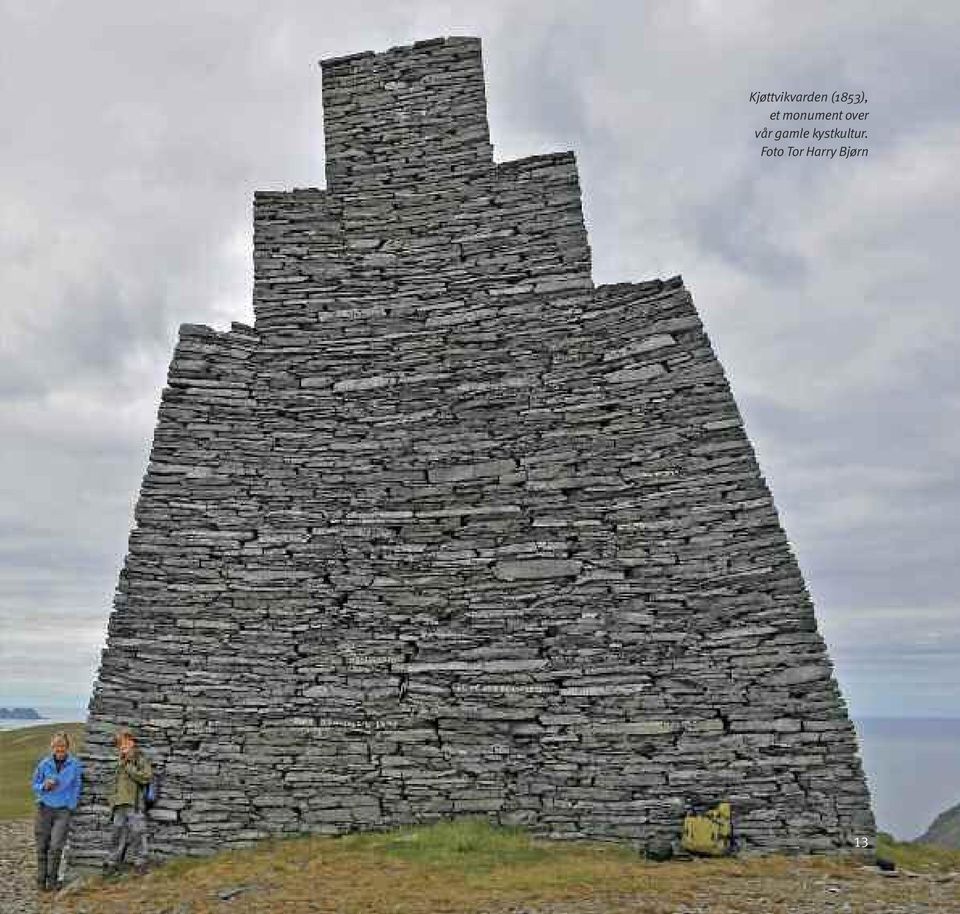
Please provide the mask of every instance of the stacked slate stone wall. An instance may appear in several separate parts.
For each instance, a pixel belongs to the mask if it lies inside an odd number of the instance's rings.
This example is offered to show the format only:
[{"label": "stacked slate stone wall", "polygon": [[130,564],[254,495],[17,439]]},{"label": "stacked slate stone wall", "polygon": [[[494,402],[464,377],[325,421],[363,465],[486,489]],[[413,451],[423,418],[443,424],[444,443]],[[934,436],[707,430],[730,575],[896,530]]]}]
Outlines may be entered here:
[{"label": "stacked slate stone wall", "polygon": [[569,152],[495,164],[488,138],[479,41],[458,37],[323,63],[328,188],[258,193],[255,202],[255,327],[181,328],[89,715],[88,785],[74,828],[74,865],[101,861],[114,726],[131,725],[162,772],[161,800],[150,816],[155,855],[202,854],[269,835],[378,828],[474,813],[555,836],[624,840],[640,846],[677,837],[686,808],[728,798],[744,850],[831,851],[874,828],[855,739],[803,582],[719,364],[680,278],[594,287],[574,157]]}]

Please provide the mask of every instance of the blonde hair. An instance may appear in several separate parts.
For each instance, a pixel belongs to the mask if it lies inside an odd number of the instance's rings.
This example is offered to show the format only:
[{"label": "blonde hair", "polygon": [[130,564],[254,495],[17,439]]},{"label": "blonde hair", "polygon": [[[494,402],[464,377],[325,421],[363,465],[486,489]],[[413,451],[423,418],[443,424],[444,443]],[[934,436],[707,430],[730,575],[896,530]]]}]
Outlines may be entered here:
[{"label": "blonde hair", "polygon": [[71,744],[71,740],[69,734],[64,731],[56,731],[51,738],[51,747],[54,743],[63,742],[69,751]]}]

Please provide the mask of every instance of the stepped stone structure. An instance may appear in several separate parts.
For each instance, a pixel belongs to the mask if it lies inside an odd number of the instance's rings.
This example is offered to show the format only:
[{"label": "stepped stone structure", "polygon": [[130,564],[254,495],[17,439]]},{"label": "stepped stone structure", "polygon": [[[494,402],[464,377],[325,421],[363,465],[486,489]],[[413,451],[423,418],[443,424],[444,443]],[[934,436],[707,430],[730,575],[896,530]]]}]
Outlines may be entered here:
[{"label": "stepped stone structure", "polygon": [[89,714],[88,783],[74,829],[73,865],[94,866],[103,858],[114,726],[131,725],[162,771],[161,800],[151,814],[152,850],[158,856],[201,854],[271,835],[305,832],[339,833],[476,813],[552,836],[622,840],[638,847],[678,838],[686,809],[728,798],[743,850],[839,851],[872,834],[873,822],[856,742],[807,593],[722,371],[680,278],[594,286],[574,156],[564,152],[497,164],[489,141],[479,40],[449,38],[323,62],[327,188],[258,193],[255,199],[255,327],[181,327]]}]

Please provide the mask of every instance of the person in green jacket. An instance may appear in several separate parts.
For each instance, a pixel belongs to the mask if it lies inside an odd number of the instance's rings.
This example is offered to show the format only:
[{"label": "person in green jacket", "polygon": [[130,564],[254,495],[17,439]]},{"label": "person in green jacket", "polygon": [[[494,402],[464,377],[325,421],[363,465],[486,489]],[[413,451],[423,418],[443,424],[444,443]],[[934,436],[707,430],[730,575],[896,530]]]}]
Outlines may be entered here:
[{"label": "person in green jacket", "polygon": [[135,737],[129,729],[121,728],[115,736],[118,754],[114,783],[110,798],[112,838],[111,849],[105,867],[106,873],[116,873],[129,853],[137,873],[145,872],[147,860],[146,814],[144,794],[152,776],[152,767],[148,758],[137,746]]}]

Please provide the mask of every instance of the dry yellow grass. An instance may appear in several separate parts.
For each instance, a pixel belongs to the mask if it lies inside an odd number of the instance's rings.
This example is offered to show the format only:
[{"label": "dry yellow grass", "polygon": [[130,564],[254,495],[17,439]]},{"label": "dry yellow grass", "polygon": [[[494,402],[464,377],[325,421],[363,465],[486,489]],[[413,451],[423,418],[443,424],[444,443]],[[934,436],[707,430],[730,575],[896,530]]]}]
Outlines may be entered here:
[{"label": "dry yellow grass", "polygon": [[898,842],[882,833],[878,841],[877,854],[894,862],[899,869],[924,873],[933,873],[960,870],[960,851],[940,847],[932,845],[910,842]]},{"label": "dry yellow grass", "polygon": [[[859,900],[853,911],[896,911],[899,905],[932,903],[912,910],[960,911],[959,882],[926,878],[889,880],[863,869],[856,861],[821,858],[782,858],[675,861],[661,864],[647,862],[618,846],[538,842],[519,832],[493,829],[476,820],[382,834],[331,838],[309,837],[269,842],[202,860],[176,861],[141,878],[130,877],[113,883],[98,880],[58,902],[58,910],[80,914],[127,914],[131,912],[282,914],[478,914],[482,912],[551,911],[561,904],[563,911],[648,914],[709,910],[711,914],[758,914],[827,910],[844,898]],[[220,896],[238,889],[229,899]]]}]

